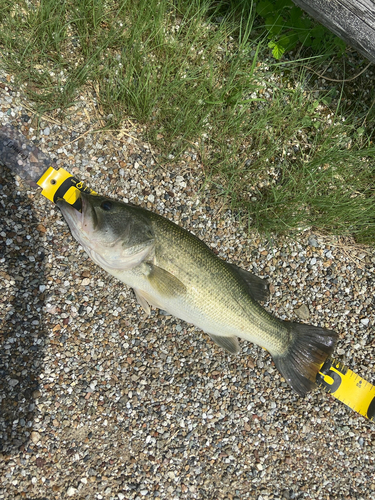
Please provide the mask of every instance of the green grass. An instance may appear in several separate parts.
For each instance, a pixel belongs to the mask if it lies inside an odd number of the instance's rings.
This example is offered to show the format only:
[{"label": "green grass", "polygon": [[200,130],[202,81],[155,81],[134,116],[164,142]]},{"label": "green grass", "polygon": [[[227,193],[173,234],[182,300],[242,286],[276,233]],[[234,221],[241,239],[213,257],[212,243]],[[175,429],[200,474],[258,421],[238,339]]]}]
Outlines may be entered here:
[{"label": "green grass", "polygon": [[[355,90],[357,97],[353,99],[353,85],[331,83],[322,93],[315,75],[305,68],[312,66],[323,73],[327,57],[332,55],[332,47],[326,47],[324,54],[298,48],[298,57],[275,61],[269,47],[269,32],[255,13],[251,0],[219,2],[204,0],[107,0],[48,0],[29,2],[0,0],[0,42],[3,54],[1,64],[14,75],[18,84],[28,84],[23,88],[33,102],[38,113],[55,112],[66,113],[82,93],[97,89],[99,102],[105,114],[107,127],[120,127],[126,115],[146,124],[148,139],[159,147],[165,159],[176,159],[187,150],[201,154],[207,180],[230,207],[249,222],[249,226],[268,232],[290,232],[310,227],[322,232],[354,235],[358,242],[375,243],[375,149],[372,139],[374,90],[361,94],[360,85]],[[353,75],[361,70],[343,56]]]}]

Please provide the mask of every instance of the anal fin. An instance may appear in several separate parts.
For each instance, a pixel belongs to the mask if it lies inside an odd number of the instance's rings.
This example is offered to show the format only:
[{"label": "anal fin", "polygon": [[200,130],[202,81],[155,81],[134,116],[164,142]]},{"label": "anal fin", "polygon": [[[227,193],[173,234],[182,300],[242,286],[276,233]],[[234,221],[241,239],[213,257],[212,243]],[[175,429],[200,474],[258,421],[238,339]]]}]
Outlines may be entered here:
[{"label": "anal fin", "polygon": [[216,336],[218,335],[209,334],[210,338],[218,345],[223,348],[227,351],[232,354],[236,354],[238,353],[240,349],[239,347],[238,338],[236,337]]}]

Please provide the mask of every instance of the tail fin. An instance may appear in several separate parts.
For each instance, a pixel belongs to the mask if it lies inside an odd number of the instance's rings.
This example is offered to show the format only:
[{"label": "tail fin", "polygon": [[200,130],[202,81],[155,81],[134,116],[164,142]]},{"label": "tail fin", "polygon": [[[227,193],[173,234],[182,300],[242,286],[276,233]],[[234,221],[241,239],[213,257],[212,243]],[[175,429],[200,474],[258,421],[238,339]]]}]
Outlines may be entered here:
[{"label": "tail fin", "polygon": [[336,332],[327,329],[304,324],[284,322],[290,333],[291,342],[287,352],[281,356],[273,356],[276,366],[282,375],[289,384],[299,395],[303,396],[309,391],[315,388],[317,374],[321,366],[332,353],[338,336]]}]

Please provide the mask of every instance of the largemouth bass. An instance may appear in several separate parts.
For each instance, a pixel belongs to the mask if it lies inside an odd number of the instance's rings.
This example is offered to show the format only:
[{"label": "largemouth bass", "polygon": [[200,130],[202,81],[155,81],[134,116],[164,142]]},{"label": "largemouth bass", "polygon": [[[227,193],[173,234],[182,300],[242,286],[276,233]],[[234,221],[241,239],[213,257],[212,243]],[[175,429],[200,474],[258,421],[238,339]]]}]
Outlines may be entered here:
[{"label": "largemouth bass", "polygon": [[104,197],[82,193],[82,213],[76,210],[62,199],[57,203],[67,221],[73,236],[83,247],[93,261],[109,273],[134,289],[137,299],[146,312],[150,312],[150,305],[165,310],[170,314],[196,326],[208,334],[213,341],[234,355],[239,352],[238,337],[264,347],[269,352],[283,377],[299,395],[304,395],[315,386],[316,376],[320,367],[333,350],[337,337],[336,332],[323,328],[279,320],[264,309],[257,301],[266,299],[268,292],[267,282],[258,277],[217,257],[205,243],[187,231],[165,218],[148,210]]}]

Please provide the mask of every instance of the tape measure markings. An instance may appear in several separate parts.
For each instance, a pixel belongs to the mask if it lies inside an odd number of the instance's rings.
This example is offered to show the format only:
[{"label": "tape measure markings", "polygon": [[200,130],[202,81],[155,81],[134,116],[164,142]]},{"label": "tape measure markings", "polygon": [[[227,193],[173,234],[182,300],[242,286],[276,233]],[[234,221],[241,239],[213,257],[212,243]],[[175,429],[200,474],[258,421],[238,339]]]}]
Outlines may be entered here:
[{"label": "tape measure markings", "polygon": [[325,389],[325,390],[350,408],[371,420],[375,418],[375,386],[356,374],[341,362],[330,357],[321,367],[316,379],[318,385]]},{"label": "tape measure markings", "polygon": [[98,194],[90,188],[85,186],[83,182],[78,180],[63,168],[56,170],[50,166],[37,182],[37,183],[42,189],[42,193],[46,198],[55,203],[60,199],[64,199],[66,201],[76,209],[80,211],[82,207],[81,200],[80,191],[90,194]]}]

